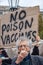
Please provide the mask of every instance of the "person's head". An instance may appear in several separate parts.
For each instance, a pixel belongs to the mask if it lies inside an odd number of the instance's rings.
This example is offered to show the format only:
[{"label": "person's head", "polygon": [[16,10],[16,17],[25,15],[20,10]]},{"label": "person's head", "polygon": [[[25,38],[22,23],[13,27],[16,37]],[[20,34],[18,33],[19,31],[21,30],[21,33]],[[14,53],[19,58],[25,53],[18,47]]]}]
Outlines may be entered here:
[{"label": "person's head", "polygon": [[17,43],[18,50],[20,53],[23,49],[24,50],[28,52],[30,52],[30,50],[31,46],[30,41],[25,38],[23,38],[19,39],[19,41]]}]

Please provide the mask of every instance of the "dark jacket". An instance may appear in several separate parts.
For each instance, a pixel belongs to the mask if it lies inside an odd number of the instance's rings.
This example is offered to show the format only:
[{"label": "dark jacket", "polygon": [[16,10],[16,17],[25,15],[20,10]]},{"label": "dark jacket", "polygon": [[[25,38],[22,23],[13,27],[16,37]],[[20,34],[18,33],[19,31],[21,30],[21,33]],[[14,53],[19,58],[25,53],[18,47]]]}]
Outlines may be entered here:
[{"label": "dark jacket", "polygon": [[[31,64],[29,64],[29,60],[27,60],[23,62],[23,61],[19,64],[18,65],[39,65],[43,65],[43,57],[35,55],[36,56],[32,55],[31,56],[31,61],[30,59]],[[16,63],[15,62],[16,58],[13,58],[12,60],[12,64],[10,65],[17,65]]]},{"label": "dark jacket", "polygon": [[39,50],[37,46],[34,46],[33,50],[32,55],[39,55]]}]

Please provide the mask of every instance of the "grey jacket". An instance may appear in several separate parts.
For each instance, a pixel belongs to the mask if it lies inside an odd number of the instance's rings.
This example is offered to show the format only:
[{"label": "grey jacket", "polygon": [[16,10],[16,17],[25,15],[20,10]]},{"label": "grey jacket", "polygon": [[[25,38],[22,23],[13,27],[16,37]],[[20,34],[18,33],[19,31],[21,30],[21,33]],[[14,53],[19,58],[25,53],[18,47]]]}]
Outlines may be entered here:
[{"label": "grey jacket", "polygon": [[[32,65],[43,65],[43,57],[41,56],[34,55],[36,56],[32,55],[31,54],[31,59]],[[15,62],[16,58],[13,58],[12,60],[12,64],[11,65],[17,65],[17,64],[15,64]],[[26,64],[22,64],[20,65],[25,65]],[[18,64],[19,65],[21,64]],[[29,64],[28,63],[28,65],[29,65]]]}]

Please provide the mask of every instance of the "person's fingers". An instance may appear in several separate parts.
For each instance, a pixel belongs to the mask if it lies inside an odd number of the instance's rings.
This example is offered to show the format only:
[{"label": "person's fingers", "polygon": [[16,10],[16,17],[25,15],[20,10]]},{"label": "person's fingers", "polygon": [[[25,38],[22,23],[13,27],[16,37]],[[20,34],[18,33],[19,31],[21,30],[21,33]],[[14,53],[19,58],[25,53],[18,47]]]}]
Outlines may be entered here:
[{"label": "person's fingers", "polygon": [[21,55],[19,55],[16,61],[19,63],[23,60],[23,56]]},{"label": "person's fingers", "polygon": [[27,52],[25,51],[26,52],[22,52],[18,55],[17,59],[18,64],[19,63],[27,56]]},{"label": "person's fingers", "polygon": [[29,54],[27,53],[29,52],[25,51],[20,53],[23,57],[24,58]]}]

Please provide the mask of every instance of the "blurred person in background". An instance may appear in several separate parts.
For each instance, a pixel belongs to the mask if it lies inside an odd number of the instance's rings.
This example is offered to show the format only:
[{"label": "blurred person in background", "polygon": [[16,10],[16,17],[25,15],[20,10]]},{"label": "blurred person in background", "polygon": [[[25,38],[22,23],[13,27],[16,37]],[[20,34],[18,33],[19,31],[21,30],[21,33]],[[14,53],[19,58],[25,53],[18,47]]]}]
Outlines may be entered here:
[{"label": "blurred person in background", "polygon": [[43,40],[39,38],[41,37],[37,35],[36,36],[36,40],[33,45],[34,46],[33,50],[32,55],[39,55],[40,53],[39,48],[41,47],[39,46],[43,44]]},{"label": "blurred person in background", "polygon": [[[4,49],[5,48],[0,48],[0,65],[6,65],[11,64],[11,60]],[[8,58],[10,59],[5,59]]]},{"label": "blurred person in background", "polygon": [[38,43],[40,40],[40,38],[37,34],[36,39],[36,40],[33,46],[34,46],[33,50],[32,55],[39,55],[39,48],[38,48],[40,44]]}]

